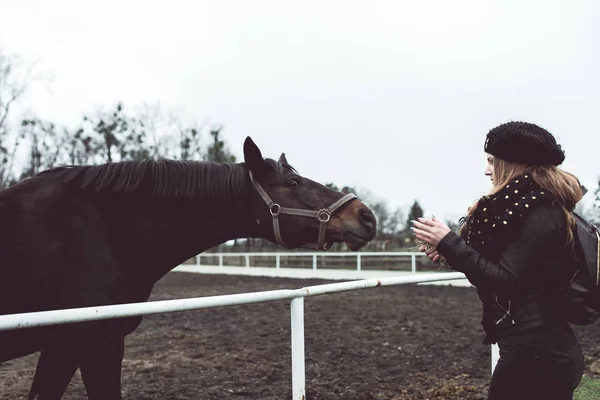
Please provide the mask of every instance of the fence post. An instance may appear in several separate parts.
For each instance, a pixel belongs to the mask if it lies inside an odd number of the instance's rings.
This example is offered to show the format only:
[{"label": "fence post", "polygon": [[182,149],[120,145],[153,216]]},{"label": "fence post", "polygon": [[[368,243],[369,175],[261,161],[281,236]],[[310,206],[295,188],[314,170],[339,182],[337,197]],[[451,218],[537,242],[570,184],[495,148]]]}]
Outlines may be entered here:
[{"label": "fence post", "polygon": [[245,257],[246,267],[249,268],[250,266],[249,258],[249,254],[246,254]]},{"label": "fence post", "polygon": [[219,254],[219,267],[223,267],[223,255],[221,254]]},{"label": "fence post", "polygon": [[276,255],[276,269],[279,269],[280,267],[280,255],[278,252]]},{"label": "fence post", "polygon": [[200,266],[201,264],[200,258],[200,254],[199,254],[197,255],[196,256],[196,266]]},{"label": "fence post", "polygon": [[292,400],[305,400],[305,360],[304,337],[304,297],[298,297],[291,300],[291,329],[292,361]]},{"label": "fence post", "polygon": [[495,343],[491,345],[491,373],[493,374],[494,371],[499,358],[499,349],[498,345]]},{"label": "fence post", "polygon": [[357,271],[361,271],[361,255],[359,254],[357,254]]},{"label": "fence post", "polygon": [[412,273],[416,273],[416,256],[415,254],[411,254],[411,267]]},{"label": "fence post", "polygon": [[317,268],[317,255],[315,254],[313,254],[313,270],[316,270]]}]

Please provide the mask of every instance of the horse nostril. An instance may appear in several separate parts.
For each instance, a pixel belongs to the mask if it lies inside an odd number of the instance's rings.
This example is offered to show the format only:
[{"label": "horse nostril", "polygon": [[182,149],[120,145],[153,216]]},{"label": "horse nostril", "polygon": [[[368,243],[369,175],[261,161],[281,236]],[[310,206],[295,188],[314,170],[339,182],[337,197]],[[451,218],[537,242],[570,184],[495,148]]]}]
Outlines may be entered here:
[{"label": "horse nostril", "polygon": [[375,217],[372,212],[363,209],[359,211],[359,219],[362,224],[372,229],[375,225]]}]

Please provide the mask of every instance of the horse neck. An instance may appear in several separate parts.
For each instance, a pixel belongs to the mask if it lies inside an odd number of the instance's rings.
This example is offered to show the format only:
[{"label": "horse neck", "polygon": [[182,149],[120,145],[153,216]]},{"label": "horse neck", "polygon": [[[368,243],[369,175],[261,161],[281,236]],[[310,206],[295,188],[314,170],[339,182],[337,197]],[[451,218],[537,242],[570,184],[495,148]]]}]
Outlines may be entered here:
[{"label": "horse neck", "polygon": [[176,266],[210,248],[232,239],[258,236],[256,224],[250,208],[251,199],[238,199],[234,202],[164,199],[147,200],[145,204],[133,202],[123,204],[119,215],[124,217],[122,223],[116,225],[116,235],[124,240],[120,253],[128,260],[127,264],[136,269],[140,268],[151,275],[159,278]]}]

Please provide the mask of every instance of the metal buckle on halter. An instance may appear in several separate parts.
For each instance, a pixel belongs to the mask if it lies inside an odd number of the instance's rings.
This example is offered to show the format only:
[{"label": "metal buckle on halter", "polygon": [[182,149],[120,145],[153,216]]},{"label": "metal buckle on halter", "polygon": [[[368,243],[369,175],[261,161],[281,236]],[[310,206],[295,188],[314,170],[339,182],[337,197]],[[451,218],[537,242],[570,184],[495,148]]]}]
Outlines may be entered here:
[{"label": "metal buckle on halter", "polygon": [[325,223],[329,222],[329,221],[331,217],[331,213],[326,209],[321,209],[317,212],[316,216],[319,221]]},{"label": "metal buckle on halter", "polygon": [[[269,207],[269,210],[272,216],[276,216],[279,215],[281,208],[280,204],[274,203]],[[275,210],[277,211],[274,211]]]}]

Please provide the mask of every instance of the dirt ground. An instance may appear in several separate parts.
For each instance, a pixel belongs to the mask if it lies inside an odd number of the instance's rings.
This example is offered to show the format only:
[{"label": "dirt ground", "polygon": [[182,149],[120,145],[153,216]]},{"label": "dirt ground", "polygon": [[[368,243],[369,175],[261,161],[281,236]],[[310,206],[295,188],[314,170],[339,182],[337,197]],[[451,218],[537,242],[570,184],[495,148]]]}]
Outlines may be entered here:
[{"label": "dirt ground", "polygon": [[[484,399],[490,375],[490,346],[481,344],[480,306],[475,290],[470,288],[423,285],[403,285],[305,298],[306,394],[308,400],[353,399],[360,400],[439,399]],[[122,381],[124,399],[207,399],[249,399],[278,400],[291,398],[290,301],[276,302],[147,316],[140,327],[127,338]],[[150,300],[156,300],[228,294],[287,288],[291,289],[331,282],[327,281],[177,273],[170,273],[157,284]],[[26,399],[38,354],[0,364],[0,399]],[[586,355],[588,374],[600,365],[600,323],[587,327],[575,327]],[[85,399],[85,390],[77,372],[63,399]]]}]

